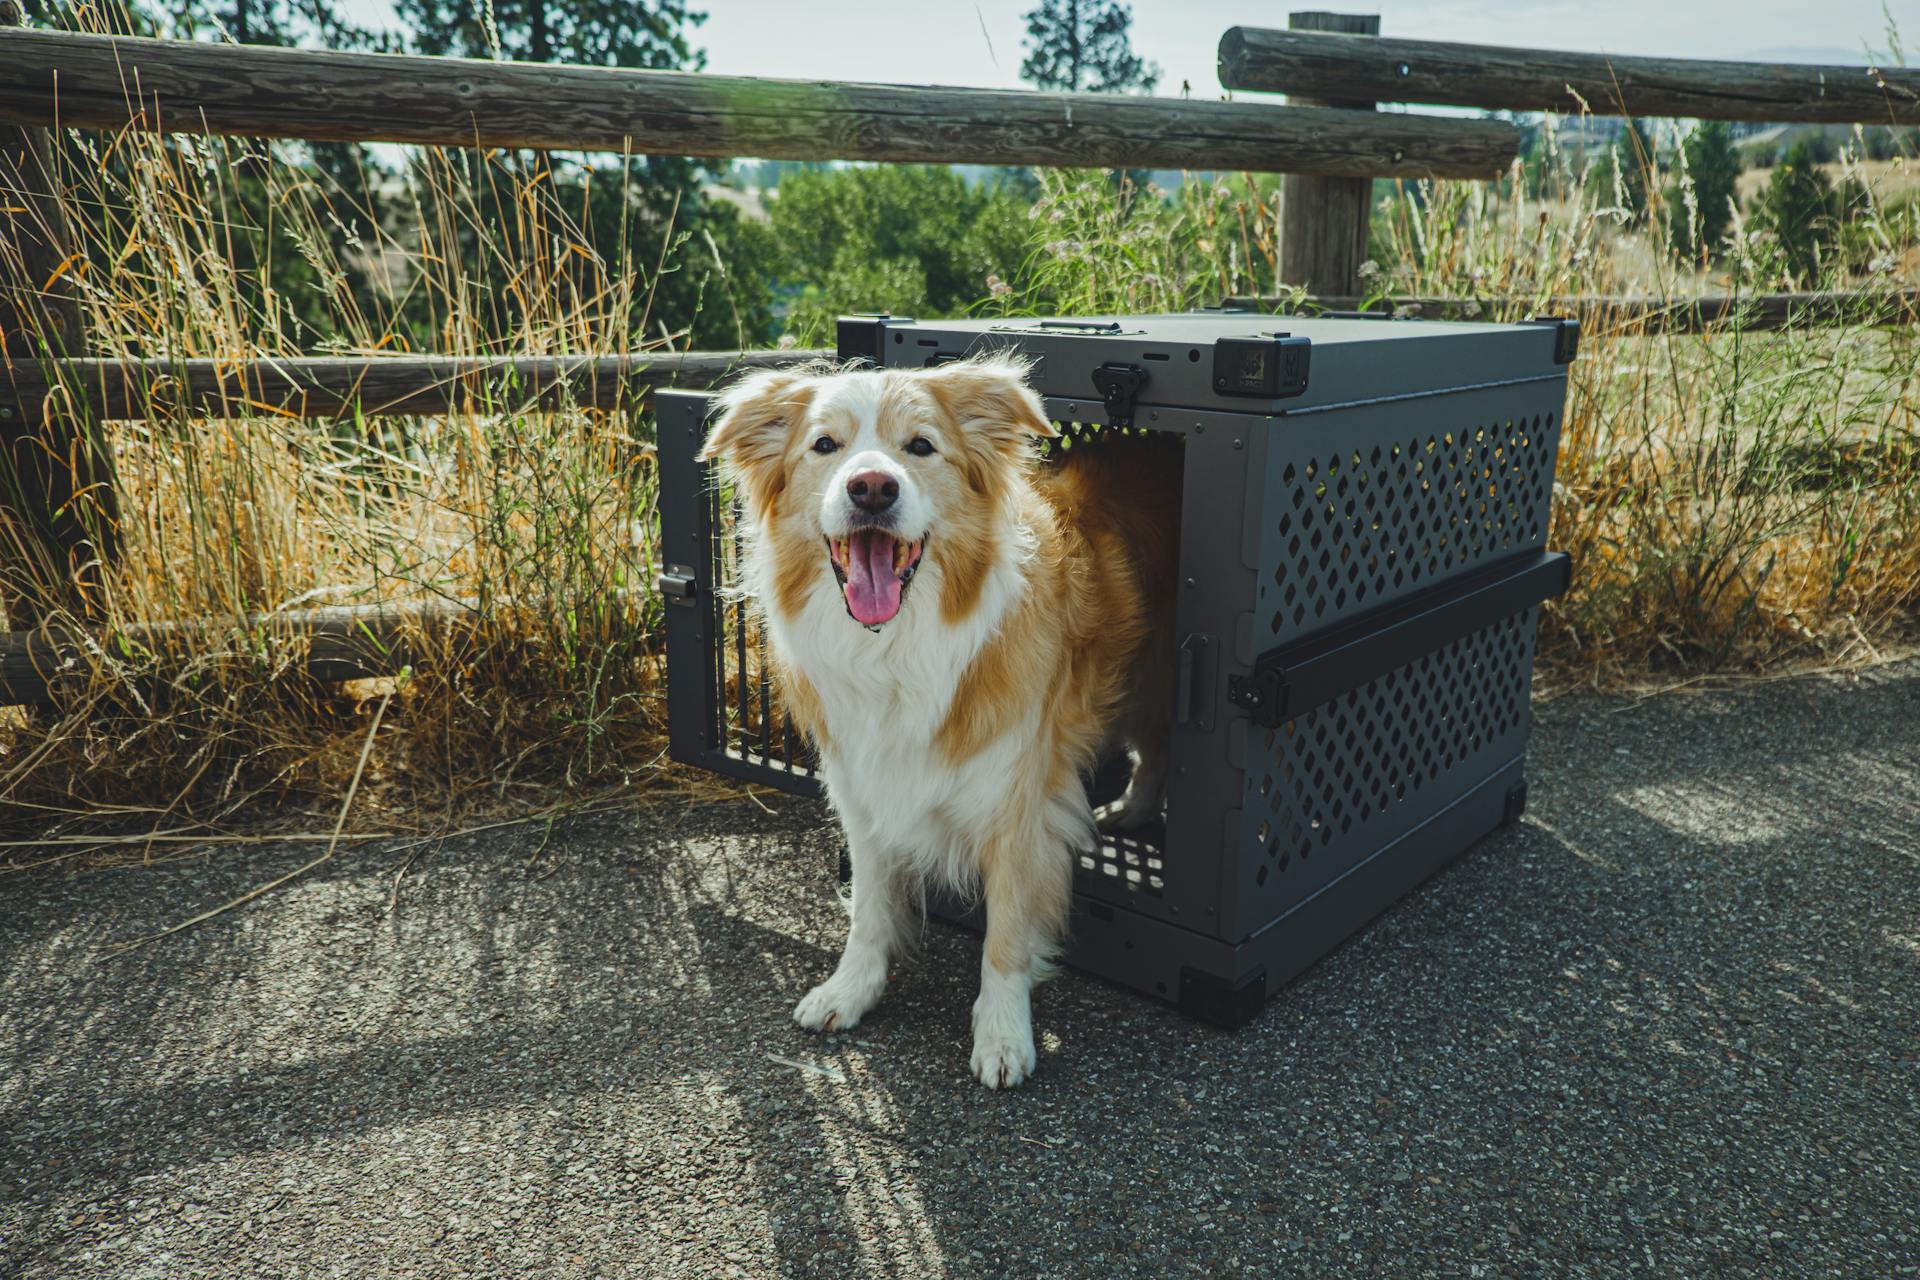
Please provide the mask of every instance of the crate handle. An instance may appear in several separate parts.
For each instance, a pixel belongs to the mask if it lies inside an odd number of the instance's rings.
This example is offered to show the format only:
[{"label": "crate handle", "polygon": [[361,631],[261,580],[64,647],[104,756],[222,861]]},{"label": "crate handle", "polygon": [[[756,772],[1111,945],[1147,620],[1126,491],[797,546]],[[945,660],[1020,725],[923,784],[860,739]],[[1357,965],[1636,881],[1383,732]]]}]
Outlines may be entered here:
[{"label": "crate handle", "polygon": [[1564,592],[1570,581],[1570,562],[1564,553],[1543,550],[1521,554],[1429,587],[1335,625],[1315,635],[1259,656],[1252,674],[1228,679],[1228,700],[1257,724],[1270,729],[1455,641]]},{"label": "crate handle", "polygon": [[1185,637],[1179,649],[1176,693],[1175,722],[1181,725],[1194,724],[1204,731],[1212,728],[1212,717],[1208,711],[1207,691],[1208,669],[1207,661],[1210,654],[1213,636],[1194,632]]}]

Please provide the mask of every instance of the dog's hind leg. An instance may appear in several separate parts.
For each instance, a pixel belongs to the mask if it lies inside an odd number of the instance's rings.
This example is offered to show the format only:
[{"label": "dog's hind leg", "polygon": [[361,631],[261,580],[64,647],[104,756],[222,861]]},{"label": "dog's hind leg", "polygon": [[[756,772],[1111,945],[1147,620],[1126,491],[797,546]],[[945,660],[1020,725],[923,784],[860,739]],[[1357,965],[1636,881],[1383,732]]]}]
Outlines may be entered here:
[{"label": "dog's hind leg", "polygon": [[827,1032],[850,1030],[856,1026],[884,994],[891,959],[898,952],[912,907],[902,859],[870,836],[858,835],[848,829],[852,875],[851,921],[846,945],[834,973],[799,1000],[793,1015],[796,1022],[809,1030]]},{"label": "dog's hind leg", "polygon": [[1134,767],[1127,788],[1118,800],[1101,808],[1098,825],[1102,830],[1117,832],[1132,831],[1159,817],[1162,810],[1168,767],[1169,744],[1164,740],[1145,739],[1130,752]]},{"label": "dog's hind leg", "polygon": [[1031,1025],[1031,991],[1036,971],[1043,970],[1064,933],[1070,904],[1071,858],[1066,842],[1040,822],[1027,822],[994,833],[980,853],[987,915],[979,995],[973,1009],[972,1073],[991,1089],[1016,1086],[1033,1073],[1037,1060]]},{"label": "dog's hind leg", "polygon": [[1103,831],[1131,831],[1158,818],[1162,811],[1169,766],[1172,728],[1171,692],[1158,671],[1144,662],[1136,668],[1134,690],[1115,723],[1115,734],[1125,742],[1134,768],[1122,797],[1098,811],[1098,825]]}]

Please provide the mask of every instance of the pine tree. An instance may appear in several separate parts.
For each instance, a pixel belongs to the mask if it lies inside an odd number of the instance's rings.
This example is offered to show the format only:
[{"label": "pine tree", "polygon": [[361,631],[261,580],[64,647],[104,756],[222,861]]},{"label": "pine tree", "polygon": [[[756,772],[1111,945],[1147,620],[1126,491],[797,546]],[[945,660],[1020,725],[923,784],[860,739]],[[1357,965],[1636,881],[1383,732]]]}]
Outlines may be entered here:
[{"label": "pine tree", "polygon": [[1830,180],[1818,165],[1813,148],[1803,141],[1795,143],[1782,159],[1757,201],[1757,219],[1776,235],[1785,268],[1796,280],[1816,279],[1825,252],[1833,242],[1838,203]]},{"label": "pine tree", "polygon": [[683,0],[584,0],[580,3],[562,4],[539,0],[396,0],[396,10],[421,53],[650,69],[702,69],[705,54],[690,44],[687,32],[706,17]]},{"label": "pine tree", "polygon": [[1130,41],[1131,7],[1116,0],[1044,0],[1024,16],[1027,23],[1026,56],[1021,69],[1022,77],[1042,90],[1118,93],[1137,90],[1150,92],[1158,82],[1161,69],[1133,54]]},{"label": "pine tree", "polygon": [[394,49],[398,42],[392,37],[348,21],[331,0],[175,0],[155,6],[175,19],[185,33],[225,36],[236,43],[288,47],[305,45],[337,49]]},{"label": "pine tree", "polygon": [[1668,196],[1674,250],[1696,261],[1717,251],[1733,219],[1732,203],[1742,165],[1727,123],[1707,120],[1695,128],[1683,143],[1686,170],[1691,180],[1695,209],[1689,210],[1684,193],[1676,186]]}]

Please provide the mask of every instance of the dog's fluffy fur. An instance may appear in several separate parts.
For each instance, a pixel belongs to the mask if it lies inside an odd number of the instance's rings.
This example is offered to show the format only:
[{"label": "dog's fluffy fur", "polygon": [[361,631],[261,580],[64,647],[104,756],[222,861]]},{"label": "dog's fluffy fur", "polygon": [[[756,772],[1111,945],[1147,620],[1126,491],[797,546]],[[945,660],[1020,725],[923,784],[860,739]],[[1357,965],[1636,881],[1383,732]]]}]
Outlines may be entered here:
[{"label": "dog's fluffy fur", "polygon": [[[743,581],[768,636],[779,691],[790,714],[817,746],[826,789],[847,836],[853,874],[850,935],[836,971],[797,1004],[795,1020],[813,1031],[851,1030],[879,999],[929,883],[984,896],[987,918],[979,997],[974,1006],[972,1072],[991,1088],[1019,1084],[1035,1067],[1029,988],[1064,938],[1075,854],[1095,841],[1095,820],[1081,778],[1107,748],[1130,747],[1136,765],[1128,793],[1101,822],[1130,827],[1159,813],[1172,705],[1172,604],[1179,503],[1178,442],[1133,437],[1062,450],[1057,461],[1038,462],[1033,439],[1057,434],[1017,362],[982,357],[923,371],[770,371],[749,376],[729,389],[703,456],[722,459],[742,496],[748,530]],[[856,495],[898,487],[883,510]]]}]

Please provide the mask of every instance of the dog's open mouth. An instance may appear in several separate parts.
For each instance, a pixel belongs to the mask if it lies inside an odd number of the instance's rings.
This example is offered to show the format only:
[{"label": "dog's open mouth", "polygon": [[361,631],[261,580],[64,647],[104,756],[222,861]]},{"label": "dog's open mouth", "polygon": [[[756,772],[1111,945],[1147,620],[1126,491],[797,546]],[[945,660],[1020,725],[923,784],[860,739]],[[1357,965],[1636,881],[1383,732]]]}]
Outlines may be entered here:
[{"label": "dog's open mouth", "polygon": [[876,627],[889,621],[899,613],[907,586],[915,575],[924,550],[924,539],[909,542],[879,528],[854,530],[848,537],[827,539],[830,557],[850,615],[863,626]]}]

